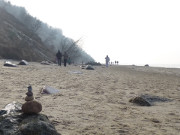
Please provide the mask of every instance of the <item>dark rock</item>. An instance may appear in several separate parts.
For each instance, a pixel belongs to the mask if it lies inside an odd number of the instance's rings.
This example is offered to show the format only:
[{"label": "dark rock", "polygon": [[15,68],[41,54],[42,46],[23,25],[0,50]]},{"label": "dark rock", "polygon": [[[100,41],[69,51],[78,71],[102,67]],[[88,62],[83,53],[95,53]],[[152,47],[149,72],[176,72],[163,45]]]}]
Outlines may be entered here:
[{"label": "dark rock", "polygon": [[86,70],[94,70],[94,68],[92,66],[88,65],[86,66]]},{"label": "dark rock", "polygon": [[159,123],[161,122],[157,119],[153,118],[150,120],[155,123]]},{"label": "dark rock", "polygon": [[136,104],[137,104],[141,106],[151,106],[151,104],[142,97],[136,97],[131,99],[128,101]]},{"label": "dark rock", "polygon": [[25,94],[28,96],[33,96],[33,93],[29,91]]},{"label": "dark rock", "polygon": [[21,60],[18,65],[28,65],[28,62],[25,60]]},{"label": "dark rock", "polygon": [[147,94],[143,94],[139,96],[131,99],[128,101],[130,102],[138,104],[142,106],[150,106],[154,105],[155,102],[168,102],[173,100],[163,97],[155,96]]},{"label": "dark rock", "polygon": [[0,135],[62,135],[58,133],[55,128],[51,123],[46,115],[42,114],[34,114],[30,115],[22,113],[21,108],[22,104],[21,104],[17,102],[14,102],[9,104],[2,110],[6,110],[5,112],[1,110],[0,112],[4,112],[4,114],[2,115],[0,115]]},{"label": "dark rock", "polygon": [[145,67],[149,67],[148,63],[147,65],[146,63]]},{"label": "dark rock", "polygon": [[159,102],[166,102],[171,101],[173,100],[163,97],[155,96],[147,94],[142,95],[140,96],[145,99],[152,104],[152,103]]},{"label": "dark rock", "polygon": [[25,101],[30,101],[34,100],[34,96],[26,96],[25,99]]},{"label": "dark rock", "polygon": [[30,85],[26,88],[28,88],[28,92],[31,92],[32,94],[32,86]]},{"label": "dark rock", "polygon": [[36,113],[36,114],[42,111],[42,105],[38,102],[34,100],[32,101],[28,101],[22,105],[22,111],[27,114],[31,114]]},{"label": "dark rock", "polygon": [[0,110],[0,115],[3,115],[7,113],[7,110]]}]

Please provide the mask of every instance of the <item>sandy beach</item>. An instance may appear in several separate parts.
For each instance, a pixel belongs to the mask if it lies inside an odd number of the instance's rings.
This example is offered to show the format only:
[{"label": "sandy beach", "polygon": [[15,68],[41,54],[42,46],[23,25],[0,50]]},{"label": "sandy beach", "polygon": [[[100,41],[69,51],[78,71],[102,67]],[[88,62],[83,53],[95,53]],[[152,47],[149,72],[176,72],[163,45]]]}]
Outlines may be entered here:
[{"label": "sandy beach", "polygon": [[[103,66],[95,66],[93,70],[87,70],[83,69],[78,65],[69,65],[66,67],[54,65],[44,65],[34,62],[30,62],[29,65],[25,66],[20,65],[16,67],[3,67],[3,60],[0,60],[0,110],[7,104],[13,101],[17,101],[21,103],[24,103],[28,85],[31,84],[32,86],[35,99],[41,103],[43,107],[42,113],[47,115],[51,122],[54,124],[57,131],[63,135],[178,135],[180,132],[180,69],[173,68],[175,69],[149,67],[127,66],[110,66],[108,69]],[[166,102],[154,102],[152,106],[148,107],[144,106],[139,106],[129,102],[130,99],[141,94],[145,94],[170,99]],[[43,86],[50,86],[57,89],[61,91],[57,94],[48,95],[39,93]]]}]

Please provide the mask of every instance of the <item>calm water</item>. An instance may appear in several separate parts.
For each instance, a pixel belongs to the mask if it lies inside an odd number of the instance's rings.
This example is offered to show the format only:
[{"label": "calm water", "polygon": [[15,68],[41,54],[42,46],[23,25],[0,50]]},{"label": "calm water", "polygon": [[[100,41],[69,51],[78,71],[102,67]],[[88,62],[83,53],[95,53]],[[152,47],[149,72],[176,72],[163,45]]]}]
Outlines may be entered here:
[{"label": "calm water", "polygon": [[173,68],[180,68],[180,64],[153,64],[148,66],[156,67],[160,67]]}]

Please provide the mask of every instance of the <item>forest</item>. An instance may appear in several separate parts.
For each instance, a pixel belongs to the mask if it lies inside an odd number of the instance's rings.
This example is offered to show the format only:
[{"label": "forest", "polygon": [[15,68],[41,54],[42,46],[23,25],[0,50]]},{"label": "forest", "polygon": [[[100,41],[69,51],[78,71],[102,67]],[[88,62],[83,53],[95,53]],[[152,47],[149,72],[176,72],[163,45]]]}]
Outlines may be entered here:
[{"label": "forest", "polygon": [[[3,12],[6,12],[11,15],[4,14],[0,16],[2,19],[0,20],[1,22],[0,29],[1,27],[0,35],[4,35],[7,34],[9,38],[5,41],[2,41],[6,39],[0,39],[0,47],[5,47],[5,49],[8,53],[8,47],[10,50],[10,46],[4,44],[4,43],[8,43],[9,45],[9,40],[11,40],[11,44],[17,44],[12,47],[15,48],[19,48],[18,53],[19,51],[22,55],[23,48],[26,49],[25,45],[29,44],[29,45],[31,49],[34,48],[31,52],[26,59],[33,61],[37,60],[35,59],[37,58],[30,58],[32,53],[32,55],[36,53],[38,55],[35,57],[42,57],[39,59],[45,59],[54,60],[55,53],[59,50],[63,53],[66,51],[73,62],[78,63],[84,62],[85,63],[90,62],[94,62],[94,59],[81,48],[81,41],[82,39],[80,38],[75,41],[69,37],[66,37],[63,33],[62,29],[58,28],[54,28],[46,23],[43,22],[37,18],[32,16],[28,13],[24,7],[21,7],[13,5],[9,2],[7,2],[4,0],[0,0],[0,7]],[[1,58],[11,58],[10,56],[6,56],[1,54],[2,53],[4,52],[0,51],[0,59]],[[7,28],[12,27],[10,28],[12,29],[7,32],[3,26],[6,26]],[[20,57],[16,57],[14,58],[19,59],[24,56],[18,56]],[[3,16],[7,19],[3,20]],[[8,19],[12,20],[11,21],[7,20]],[[21,40],[17,42],[16,43],[17,40]],[[25,51],[26,53],[29,51]]]}]

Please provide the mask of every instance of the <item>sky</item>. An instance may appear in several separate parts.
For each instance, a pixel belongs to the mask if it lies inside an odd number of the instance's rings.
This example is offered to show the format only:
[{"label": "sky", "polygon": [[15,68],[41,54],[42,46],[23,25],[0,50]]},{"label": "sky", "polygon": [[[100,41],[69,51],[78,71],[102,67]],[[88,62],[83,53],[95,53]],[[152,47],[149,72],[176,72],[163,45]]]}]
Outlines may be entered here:
[{"label": "sky", "polygon": [[105,63],[105,58],[107,54],[111,61],[119,61],[119,64],[157,64],[173,64],[180,65],[180,0],[8,0],[15,5],[25,7],[28,13],[53,27],[62,29],[64,35],[75,40],[82,38],[82,48],[98,62]]}]

